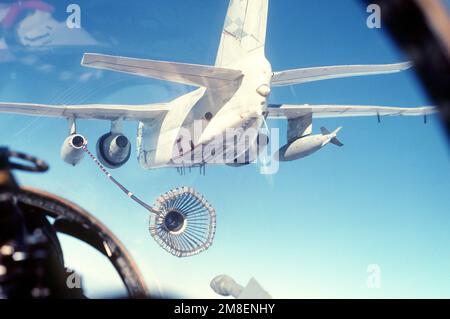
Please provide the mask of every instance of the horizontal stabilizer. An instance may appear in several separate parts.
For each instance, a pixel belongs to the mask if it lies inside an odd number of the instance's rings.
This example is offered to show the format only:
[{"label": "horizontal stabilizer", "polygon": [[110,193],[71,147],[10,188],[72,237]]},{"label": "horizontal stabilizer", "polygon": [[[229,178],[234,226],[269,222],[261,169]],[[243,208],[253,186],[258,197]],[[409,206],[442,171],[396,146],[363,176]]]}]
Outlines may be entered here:
[{"label": "horizontal stabilizer", "polygon": [[125,73],[162,80],[193,86],[212,88],[219,88],[240,82],[243,75],[241,71],[210,66],[180,63],[149,60],[97,54],[85,53],[81,65],[88,67]]},{"label": "horizontal stabilizer", "polygon": [[357,76],[373,75],[395,73],[408,69],[413,65],[409,62],[404,62],[404,63],[373,65],[350,65],[332,66],[320,67],[306,68],[277,72],[274,73],[272,81],[272,86],[282,86],[299,84],[316,81]]}]

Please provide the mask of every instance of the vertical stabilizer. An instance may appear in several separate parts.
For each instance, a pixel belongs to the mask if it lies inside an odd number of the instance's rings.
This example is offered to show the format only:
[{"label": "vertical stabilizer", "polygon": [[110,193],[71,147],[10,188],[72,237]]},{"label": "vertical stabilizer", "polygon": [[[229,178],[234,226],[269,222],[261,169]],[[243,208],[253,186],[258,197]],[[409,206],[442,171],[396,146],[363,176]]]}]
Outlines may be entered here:
[{"label": "vertical stabilizer", "polygon": [[216,61],[216,66],[226,67],[230,65],[254,51],[259,50],[264,54],[264,49],[266,36],[268,9],[268,4],[269,0],[231,0],[229,6]]}]

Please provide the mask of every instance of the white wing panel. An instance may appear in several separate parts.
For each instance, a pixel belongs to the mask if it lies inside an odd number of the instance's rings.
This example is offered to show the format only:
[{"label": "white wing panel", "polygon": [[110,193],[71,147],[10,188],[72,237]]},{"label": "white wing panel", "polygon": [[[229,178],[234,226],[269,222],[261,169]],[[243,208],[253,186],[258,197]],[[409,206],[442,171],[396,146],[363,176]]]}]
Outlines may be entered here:
[{"label": "white wing panel", "polygon": [[0,103],[0,113],[7,113],[46,117],[76,118],[79,119],[93,119],[114,120],[120,118],[127,120],[143,120],[152,118],[167,113],[169,109],[168,104],[131,105],[103,105],[99,104],[83,105],[50,105],[23,103]]},{"label": "white wing panel", "polygon": [[333,105],[310,105],[307,104],[303,105],[273,105],[268,108],[269,114],[269,118],[279,118],[292,119],[302,117],[311,113],[313,118],[324,118],[347,117],[370,116],[422,116],[436,112],[435,107],[424,107],[408,108],[396,107],[374,106],[355,106]]}]

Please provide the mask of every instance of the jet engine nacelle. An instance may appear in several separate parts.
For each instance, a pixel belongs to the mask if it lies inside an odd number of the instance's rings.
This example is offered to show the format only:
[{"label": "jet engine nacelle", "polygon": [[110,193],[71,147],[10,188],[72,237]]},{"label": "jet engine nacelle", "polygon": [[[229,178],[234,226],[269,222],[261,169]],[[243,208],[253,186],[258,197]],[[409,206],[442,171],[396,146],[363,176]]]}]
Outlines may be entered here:
[{"label": "jet engine nacelle", "polygon": [[102,164],[109,168],[115,169],[120,167],[126,163],[129,160],[131,152],[131,145],[129,139],[125,136],[121,134],[108,133],[99,138],[97,145],[97,154],[98,158]]},{"label": "jet engine nacelle", "polygon": [[331,134],[327,129],[321,127],[322,134],[305,136],[301,137],[282,147],[278,152],[278,161],[293,161],[310,155],[316,152],[328,144],[331,143],[337,146],[344,146],[336,137],[341,128],[339,128]]},{"label": "jet engine nacelle", "polygon": [[62,146],[61,151],[61,158],[67,163],[74,166],[80,163],[84,156],[85,152],[83,148],[87,143],[87,141],[85,137],[81,135],[77,134],[73,134],[67,137]]}]

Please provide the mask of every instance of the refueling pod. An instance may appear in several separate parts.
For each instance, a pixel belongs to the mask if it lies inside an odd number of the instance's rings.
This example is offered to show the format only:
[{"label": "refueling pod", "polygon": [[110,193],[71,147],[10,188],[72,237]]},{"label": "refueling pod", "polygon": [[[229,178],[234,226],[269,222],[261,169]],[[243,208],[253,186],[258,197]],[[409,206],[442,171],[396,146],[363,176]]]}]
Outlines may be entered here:
[{"label": "refueling pod", "polygon": [[330,143],[340,147],[344,145],[336,138],[337,134],[341,129],[341,127],[330,133],[326,128],[322,127],[321,130],[322,134],[314,135],[310,135],[299,138],[291,142],[284,146],[277,152],[276,157],[279,161],[293,161],[298,159],[303,158],[316,152],[325,146]]}]

